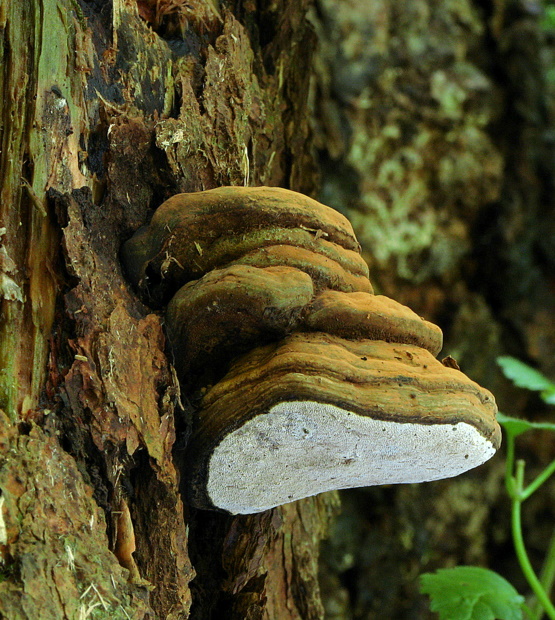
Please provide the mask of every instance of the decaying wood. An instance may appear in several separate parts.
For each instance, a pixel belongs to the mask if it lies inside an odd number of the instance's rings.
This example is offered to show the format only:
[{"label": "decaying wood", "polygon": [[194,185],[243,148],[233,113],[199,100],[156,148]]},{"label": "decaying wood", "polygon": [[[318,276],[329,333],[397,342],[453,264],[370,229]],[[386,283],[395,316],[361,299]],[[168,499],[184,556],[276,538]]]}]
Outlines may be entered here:
[{"label": "decaying wood", "polygon": [[[150,217],[151,210],[177,191],[197,191],[221,185],[270,184],[311,192],[315,171],[308,150],[307,90],[312,34],[304,19],[307,2],[279,2],[261,10],[247,3],[234,13],[210,2],[159,4],[114,0],[113,4],[35,1],[0,5],[2,116],[0,135],[2,147],[0,212],[2,291],[0,406],[4,411],[0,435],[3,467],[1,471],[3,578],[0,588],[1,613],[7,618],[72,618],[95,610],[115,618],[205,618],[212,607],[221,607],[229,618],[318,618],[323,615],[316,578],[318,547],[337,502],[333,495],[250,519],[230,519],[190,511],[181,501],[179,461],[187,430],[188,393],[181,394],[167,355],[161,317],[138,301],[120,272],[119,245]],[[273,24],[270,36],[260,34],[260,23]],[[189,583],[198,574],[194,599]]]}]

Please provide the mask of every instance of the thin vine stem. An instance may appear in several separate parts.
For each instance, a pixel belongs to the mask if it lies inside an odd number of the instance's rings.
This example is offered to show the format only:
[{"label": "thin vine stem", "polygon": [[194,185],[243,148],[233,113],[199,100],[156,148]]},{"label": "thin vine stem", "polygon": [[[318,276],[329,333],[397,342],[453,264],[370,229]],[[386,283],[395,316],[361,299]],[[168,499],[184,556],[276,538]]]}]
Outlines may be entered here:
[{"label": "thin vine stem", "polygon": [[515,437],[511,434],[507,433],[507,447],[505,477],[505,484],[507,492],[512,501],[516,491],[515,487],[516,483],[513,473],[514,472],[515,450]]},{"label": "thin vine stem", "polygon": [[555,472],[555,460],[553,460],[548,467],[545,468],[526,489],[523,490],[521,494],[523,501],[528,498],[532,494]]},{"label": "thin vine stem", "polygon": [[[541,571],[539,579],[542,586],[547,595],[549,596],[555,580],[555,528],[552,533],[545,561]],[[533,606],[532,620],[540,620],[544,613],[543,608],[537,600]]]},{"label": "thin vine stem", "polygon": [[511,496],[512,501],[511,518],[511,523],[514,547],[521,568],[528,582],[538,601],[544,609],[550,620],[555,620],[555,609],[534,570],[529,559],[525,546],[523,538],[521,516],[522,497],[525,461],[520,460],[516,462],[514,481],[514,492]]}]

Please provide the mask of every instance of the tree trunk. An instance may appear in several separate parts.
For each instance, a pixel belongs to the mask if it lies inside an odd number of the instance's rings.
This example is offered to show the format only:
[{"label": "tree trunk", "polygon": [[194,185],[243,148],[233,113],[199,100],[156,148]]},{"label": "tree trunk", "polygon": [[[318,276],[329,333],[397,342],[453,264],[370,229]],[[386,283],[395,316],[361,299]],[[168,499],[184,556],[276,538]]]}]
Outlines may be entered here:
[{"label": "tree trunk", "polygon": [[[320,47],[316,57],[315,128],[322,178],[319,200],[344,212],[351,220],[368,261],[375,291],[388,294],[444,329],[444,349],[440,356],[453,355],[464,372],[494,393],[502,412],[527,418],[548,419],[551,414],[536,395],[514,387],[503,377],[495,358],[508,353],[539,367],[548,377],[555,378],[555,203],[553,187],[555,168],[553,129],[555,118],[554,31],[542,14],[546,3],[487,0],[371,0],[316,0],[315,29]],[[417,620],[437,617],[417,591],[420,573],[458,564],[489,566],[511,581],[523,595],[529,591],[512,549],[507,499],[503,483],[503,449],[488,464],[453,479],[416,486],[379,487],[350,491],[342,495],[342,511],[324,548],[322,589],[332,618],[389,618]],[[555,507],[553,493],[546,489],[530,502],[524,512],[526,541],[538,571],[550,539]],[[521,439],[518,455],[526,460],[529,479],[554,457],[552,436],[548,432]]]},{"label": "tree trunk", "polygon": [[2,69],[2,197],[0,207],[2,320],[0,325],[1,487],[0,541],[3,554],[0,613],[4,618],[207,618],[219,612],[230,618],[320,618],[323,614],[317,579],[318,547],[338,503],[335,493],[312,498],[257,515],[234,518],[184,507],[178,488],[184,473],[176,467],[186,441],[188,395],[181,392],[168,358],[160,315],[144,306],[127,284],[118,259],[119,247],[165,198],[179,191],[196,191],[223,185],[277,185],[309,193],[315,188],[315,169],[310,157],[307,99],[313,35],[304,17],[308,2],[230,3],[196,0],[190,2],[38,0],[20,3],[3,0],[0,9]]},{"label": "tree trunk", "polygon": [[[418,594],[418,574],[457,563],[488,565],[500,571],[524,592],[526,587],[512,556],[502,481],[504,463],[500,455],[480,470],[450,481],[354,491],[343,495],[343,509],[324,548],[318,585],[318,549],[339,506],[337,494],[325,494],[257,515],[236,517],[195,510],[182,502],[183,456],[190,427],[191,395],[180,389],[165,340],[160,308],[146,308],[126,281],[119,262],[119,248],[169,195],[226,185],[279,186],[302,191],[347,214],[360,238],[374,287],[440,324],[446,335],[445,353],[456,356],[465,372],[493,391],[507,413],[530,415],[539,402],[510,387],[496,368],[495,356],[506,352],[535,363],[551,377],[554,371],[555,194],[553,40],[541,30],[536,3],[489,0],[277,0],[262,2],[243,0],[0,0],[0,425],[0,616],[11,619],[106,618],[197,619],[432,618],[426,603]],[[555,508],[547,493],[525,513],[533,562],[542,558]],[[540,438],[524,447],[533,463],[552,458],[552,444]]]}]

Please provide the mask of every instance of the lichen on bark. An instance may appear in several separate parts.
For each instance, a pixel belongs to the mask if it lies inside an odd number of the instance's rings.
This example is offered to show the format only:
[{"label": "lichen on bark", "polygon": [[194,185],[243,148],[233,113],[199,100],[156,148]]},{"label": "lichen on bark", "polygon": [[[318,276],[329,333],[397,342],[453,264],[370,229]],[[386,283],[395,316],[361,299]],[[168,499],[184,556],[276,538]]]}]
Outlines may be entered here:
[{"label": "lichen on bark", "polygon": [[496,114],[495,90],[489,77],[472,60],[472,55],[485,36],[482,17],[471,1],[438,3],[423,0],[388,3],[338,2],[326,0],[318,3],[320,17],[315,20],[321,46],[316,82],[315,103],[319,141],[325,154],[321,199],[347,213],[376,273],[393,269],[398,276],[418,283],[434,277],[448,278],[471,245],[467,227],[468,219],[499,196],[503,159],[486,131]]}]

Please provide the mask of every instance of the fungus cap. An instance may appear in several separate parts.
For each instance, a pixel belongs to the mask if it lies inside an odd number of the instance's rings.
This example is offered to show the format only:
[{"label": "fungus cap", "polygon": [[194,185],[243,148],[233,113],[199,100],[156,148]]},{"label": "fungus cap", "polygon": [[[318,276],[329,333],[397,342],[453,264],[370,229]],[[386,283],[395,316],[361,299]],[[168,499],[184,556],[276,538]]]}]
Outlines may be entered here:
[{"label": "fungus cap", "polygon": [[234,513],[253,513],[318,493],[341,488],[428,481],[451,477],[482,464],[494,454],[500,443],[500,431],[495,419],[496,406],[492,395],[458,371],[444,366],[427,351],[419,347],[370,340],[352,341],[321,333],[304,334],[296,333],[279,343],[255,349],[237,361],[225,378],[207,392],[198,415],[198,425],[192,438],[188,470],[191,476],[190,500],[199,507],[219,508]]},{"label": "fungus cap", "polygon": [[172,197],[159,207],[150,222],[125,243],[121,254],[128,275],[147,303],[166,305],[166,325],[180,379],[203,395],[187,449],[184,479],[190,501],[196,506],[238,513],[253,513],[327,490],[370,485],[426,481],[455,476],[488,460],[500,445],[494,397],[460,372],[454,361],[442,363],[434,359],[442,346],[442,331],[401,304],[373,292],[366,265],[350,223],[343,215],[301,194],[280,188],[225,187]]},{"label": "fungus cap", "polygon": [[[349,221],[338,212],[302,194],[281,188],[265,187],[222,187],[202,192],[179,194],[165,201],[156,211],[149,225],[139,230],[122,248],[122,259],[128,276],[135,286],[155,300],[164,301],[172,290],[214,269],[223,267],[233,262],[241,263],[244,256],[248,264],[261,267],[280,264],[286,265],[290,259],[296,263],[290,266],[310,269],[315,273],[322,273],[325,281],[336,281],[342,290],[360,290],[371,291],[367,266],[360,255],[360,248]],[[267,246],[274,246],[275,250],[266,254],[260,251]],[[293,253],[282,247],[287,246]]]},{"label": "fungus cap", "polygon": [[243,265],[234,265],[219,269],[213,270],[198,280],[190,282],[179,289],[168,305],[166,312],[166,323],[170,340],[175,344],[174,349],[175,361],[181,376],[197,369],[201,364],[213,363],[270,339],[276,340],[295,328],[300,321],[301,313],[314,297],[313,282],[309,275],[297,269],[283,266],[260,268]]},{"label": "fungus cap", "polygon": [[435,325],[423,319],[407,307],[383,295],[374,295],[362,292],[347,293],[334,290],[326,290],[319,294],[311,305],[304,322],[305,327],[315,331],[322,331],[350,339],[359,339],[363,338],[418,345],[430,351],[435,357],[442,349],[443,337],[441,329]]}]

